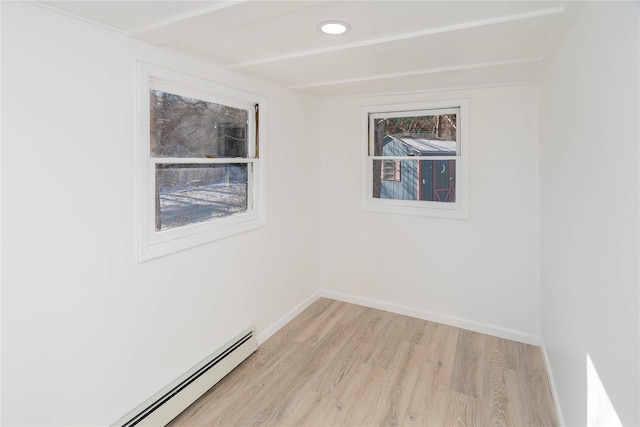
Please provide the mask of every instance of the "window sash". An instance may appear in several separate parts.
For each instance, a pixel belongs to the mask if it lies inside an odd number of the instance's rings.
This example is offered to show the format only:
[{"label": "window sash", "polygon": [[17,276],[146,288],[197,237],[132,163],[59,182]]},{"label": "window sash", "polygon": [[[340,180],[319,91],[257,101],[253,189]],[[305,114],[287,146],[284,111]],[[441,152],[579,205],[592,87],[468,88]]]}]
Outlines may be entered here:
[{"label": "window sash", "polygon": [[[247,154],[247,159],[253,159],[259,157],[258,151],[256,113],[258,106],[252,102],[246,102],[232,98],[221,96],[204,91],[190,88],[154,78],[149,79],[149,90],[157,90],[177,95],[196,99],[208,102],[245,110],[247,111],[248,122],[247,137],[248,141]],[[149,146],[148,150],[149,154],[149,158],[160,159],[165,159],[167,158],[151,157]],[[229,157],[220,157],[219,159],[237,159]],[[198,158],[186,157],[180,159],[200,159]],[[214,159],[203,158],[209,160]]]},{"label": "window sash", "polygon": [[251,175],[252,163],[218,163],[214,164],[192,163],[185,163],[165,164],[156,164],[155,174],[156,178],[155,200],[156,206],[156,232],[173,230],[198,224],[222,219],[252,211],[251,188]]}]

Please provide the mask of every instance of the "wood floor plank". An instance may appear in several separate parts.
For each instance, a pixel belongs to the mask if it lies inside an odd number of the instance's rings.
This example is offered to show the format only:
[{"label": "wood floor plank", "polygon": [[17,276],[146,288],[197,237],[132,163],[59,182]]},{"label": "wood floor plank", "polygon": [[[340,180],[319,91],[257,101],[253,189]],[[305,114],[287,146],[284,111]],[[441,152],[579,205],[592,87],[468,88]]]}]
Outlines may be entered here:
[{"label": "wood floor plank", "polygon": [[433,363],[444,362],[449,360],[453,360],[461,330],[457,328],[438,323],[430,322],[425,321],[426,331],[421,340],[426,349],[426,360]]},{"label": "wood floor plank", "polygon": [[449,388],[440,385],[430,380],[425,380],[419,376],[412,391],[409,404],[400,425],[413,427],[420,426],[427,426],[440,427],[444,425],[444,418],[446,413]]},{"label": "wood floor plank", "polygon": [[[301,391],[305,391],[311,388],[323,375],[322,367],[329,365],[333,359],[347,343],[349,336],[349,329],[334,327],[330,334],[326,334],[320,339],[313,342],[312,350],[301,360],[296,364],[289,364],[285,365],[288,371],[286,375],[280,375],[280,380],[270,391],[278,396],[278,404],[274,406],[267,398],[253,404],[252,411],[255,415],[255,425],[280,425],[295,405]],[[297,384],[299,387],[291,387],[290,384]]]},{"label": "wood floor plank", "polygon": [[463,394],[473,398],[482,398],[484,394],[485,354],[485,336],[474,332],[463,330],[459,334],[451,380],[451,390],[455,392]]},{"label": "wood floor plank", "polygon": [[283,421],[281,425],[294,426],[325,426],[336,425],[335,420],[339,417],[339,413],[343,409],[334,399],[325,397],[310,389],[301,397],[300,402],[289,414]]},{"label": "wood floor plank", "polygon": [[382,425],[382,420],[384,416],[383,408],[380,407],[385,398],[388,380],[388,373],[386,369],[373,366],[370,369],[370,373],[366,380],[365,387],[359,390],[359,395],[350,397],[355,400],[353,405],[350,405],[350,409],[345,420],[347,425],[360,426],[367,426]]},{"label": "wood floor plank", "polygon": [[557,425],[557,420],[555,408],[550,392],[550,388],[541,353],[538,347],[523,344],[518,347],[518,357],[517,362],[518,366],[517,373],[520,385],[519,389],[521,401],[527,405],[522,405],[523,417],[524,421],[523,425],[532,427],[549,426],[553,426]]},{"label": "wood floor plank", "polygon": [[426,332],[421,342],[424,344],[424,362],[427,363],[428,370],[423,370],[422,374],[428,373],[431,381],[449,387],[451,383],[458,345],[460,329],[437,323],[429,322],[424,322],[427,326]]},{"label": "wood floor plank", "polygon": [[[300,370],[304,369],[306,361],[313,352],[313,348],[302,344],[292,343],[292,351],[283,351],[275,361],[252,379],[250,386],[234,388],[233,392],[237,393],[237,396],[231,395],[234,400],[225,410],[218,413],[215,422],[212,421],[210,425],[253,425],[260,426],[271,425],[272,419],[281,416],[283,405],[294,405],[291,398],[285,400],[279,399],[275,404],[269,402],[275,394],[284,397],[294,397],[287,394],[290,389],[287,384],[298,381]],[[278,378],[278,382],[272,382],[273,378]],[[251,407],[251,411],[243,410],[247,407]]]},{"label": "wood floor plank", "polygon": [[357,310],[349,310],[358,315],[352,318],[350,317],[345,317],[342,324],[338,325],[338,327],[347,329],[348,334],[344,346],[339,353],[336,353],[332,359],[332,363],[328,364],[318,382],[314,384],[313,389],[320,393],[331,396],[336,399],[340,397],[354,372],[363,361],[367,352],[371,345],[371,341],[376,338],[375,330],[377,325],[381,319],[380,312],[362,308]]},{"label": "wood floor plank", "polygon": [[454,391],[449,391],[447,399],[447,409],[444,418],[444,426],[469,427],[475,427],[482,426],[482,408],[480,400],[465,394],[458,393]]},{"label": "wood floor plank", "polygon": [[538,348],[449,326],[337,301],[321,298],[260,346],[258,350],[170,423],[170,427],[231,426],[336,426],[436,426],[555,426],[557,422],[546,375]]},{"label": "wood floor plank", "polygon": [[292,342],[284,351],[280,352],[277,358],[263,370],[254,372],[250,382],[243,381],[244,376],[236,374],[237,369],[228,375],[169,424],[189,426],[246,425],[251,424],[247,420],[256,415],[256,411],[252,411],[244,417],[243,409],[253,402],[260,402],[274,390],[269,384],[271,378],[287,376],[288,370],[287,366],[295,366],[312,351],[311,347]]},{"label": "wood floor plank", "polygon": [[358,363],[355,370],[346,384],[345,388],[337,400],[339,413],[333,418],[335,423],[329,425],[342,426],[348,426],[347,419],[360,407],[367,407],[363,400],[364,392],[369,386],[368,380],[372,374],[372,365],[365,363]]},{"label": "wood floor plank", "polygon": [[485,350],[486,354],[486,363],[490,363],[498,366],[504,368],[516,369],[517,367],[518,348],[519,344],[502,338],[490,336],[486,335],[486,346]]},{"label": "wood floor plank", "polygon": [[320,298],[289,322],[268,340],[260,346],[259,350],[250,357],[243,365],[249,363],[257,370],[261,369],[268,364],[273,363],[273,361],[283,349],[286,349],[290,342],[295,339],[310,322],[325,311],[328,306],[332,304],[333,300],[324,298]]},{"label": "wood floor plank", "polygon": [[521,411],[517,375],[514,369],[504,368],[494,364],[490,364],[488,368],[487,377],[487,384],[484,396],[483,413],[483,425],[489,427],[498,427],[521,426],[524,422]]},{"label": "wood floor plank", "polygon": [[[414,387],[403,425],[414,426],[443,426],[447,412],[453,362],[458,339],[458,329],[450,331],[446,329],[435,328],[443,333],[429,334],[429,339],[425,341],[430,347],[418,346],[418,352],[424,356],[419,366],[418,379]],[[451,342],[445,346],[444,341],[437,346],[432,345],[435,337]],[[426,348],[438,348],[441,354],[431,352]],[[450,361],[441,356],[450,353]]]},{"label": "wood floor plank", "polygon": [[345,310],[340,310],[344,303],[337,301],[331,301],[326,307],[324,311],[320,313],[308,322],[307,326],[296,336],[295,340],[298,342],[313,346],[320,340],[339,322],[341,317],[345,314]]},{"label": "wood floor plank", "polygon": [[389,373],[387,388],[385,399],[382,403],[382,407],[384,411],[383,421],[383,425],[398,426],[406,416],[411,401],[412,393],[419,376],[420,365],[419,361],[421,354],[417,353],[418,347],[410,342],[403,341],[398,348],[395,359],[388,369]]}]

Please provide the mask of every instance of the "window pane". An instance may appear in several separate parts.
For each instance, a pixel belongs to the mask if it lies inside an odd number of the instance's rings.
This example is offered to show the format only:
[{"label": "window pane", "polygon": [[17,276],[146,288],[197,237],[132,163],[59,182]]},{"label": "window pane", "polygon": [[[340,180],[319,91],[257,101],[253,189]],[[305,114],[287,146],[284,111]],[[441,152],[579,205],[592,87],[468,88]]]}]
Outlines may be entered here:
[{"label": "window pane", "polygon": [[248,197],[248,188],[247,181],[249,164],[157,164],[156,169],[156,231],[166,230],[228,216],[247,211]]},{"label": "window pane", "polygon": [[414,155],[418,156],[435,155],[457,155],[458,148],[456,140],[457,130],[457,114],[445,114],[440,115],[409,117],[377,118],[373,120],[374,150],[373,156],[401,156]]},{"label": "window pane", "polygon": [[[381,199],[434,201],[451,203],[455,202],[455,174],[456,160],[404,160],[400,161],[386,160],[373,160],[373,197]],[[394,174],[396,170],[398,175],[392,176],[390,166],[397,162],[400,166],[394,169]]]},{"label": "window pane", "polygon": [[185,157],[200,158],[239,157],[246,158],[248,154],[248,111],[223,105],[155,90],[150,90],[150,145],[152,157]]}]

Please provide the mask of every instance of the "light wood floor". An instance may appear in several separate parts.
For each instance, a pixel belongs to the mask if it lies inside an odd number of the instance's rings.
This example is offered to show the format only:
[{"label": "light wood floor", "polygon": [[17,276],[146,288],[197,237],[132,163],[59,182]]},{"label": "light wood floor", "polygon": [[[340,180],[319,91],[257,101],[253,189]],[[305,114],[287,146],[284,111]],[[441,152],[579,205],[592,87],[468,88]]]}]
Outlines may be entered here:
[{"label": "light wood floor", "polygon": [[532,346],[435,323],[327,299],[319,299],[265,343],[248,359],[170,423],[169,427],[233,426],[556,426],[557,422],[546,374],[539,349]]}]

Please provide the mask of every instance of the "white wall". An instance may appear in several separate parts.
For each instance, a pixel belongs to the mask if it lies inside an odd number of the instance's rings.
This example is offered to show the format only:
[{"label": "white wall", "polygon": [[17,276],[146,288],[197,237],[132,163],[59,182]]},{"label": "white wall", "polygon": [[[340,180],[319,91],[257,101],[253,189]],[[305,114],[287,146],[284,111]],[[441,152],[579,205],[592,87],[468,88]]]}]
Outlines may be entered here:
[{"label": "white wall", "polygon": [[638,98],[639,92],[638,21],[639,7],[637,2],[589,2],[584,7],[558,53],[541,88],[541,153],[540,158],[541,200],[541,334],[550,362],[566,425],[587,426],[587,407],[588,381],[593,388],[594,378],[587,378],[587,355],[591,358],[620,421],[627,426],[640,426],[639,320],[639,165]]},{"label": "white wall", "polygon": [[[109,425],[156,392],[239,332],[231,326],[238,319],[249,319],[262,337],[286,313],[319,289],[318,195],[320,170],[318,165],[303,160],[315,156],[319,138],[309,131],[317,114],[315,102],[276,87],[216,68],[208,64],[140,44],[109,32],[24,3],[2,2],[2,350],[2,424],[7,426],[34,425],[87,426]],[[136,60],[143,60],[266,96],[268,100],[268,226],[140,265],[136,262],[135,128]]]},{"label": "white wall", "polygon": [[[539,333],[539,289],[537,91],[535,85],[435,94],[422,94],[325,100],[323,104],[322,211],[322,286],[328,290],[405,307],[411,314],[527,341],[534,341]],[[469,221],[363,212],[361,208],[361,106],[404,103],[467,98],[470,104],[470,176]]]},{"label": "white wall", "polygon": [[[200,360],[237,332],[227,327],[231,321],[250,319],[262,338],[276,329],[279,318],[321,287],[341,295],[412,309],[412,313],[527,341],[542,334],[567,424],[586,425],[586,355],[590,356],[622,422],[639,426],[639,303],[638,48],[638,3],[590,4],[584,8],[541,87],[523,86],[445,93],[335,99],[316,102],[284,90],[192,59],[139,43],[24,3],[2,2],[2,425],[108,425]],[[268,97],[268,227],[142,264],[135,262],[135,60],[144,60]],[[466,221],[366,213],[360,209],[361,106],[461,98],[470,99],[470,219]],[[382,245],[400,248],[392,252],[380,251]],[[538,106],[542,116],[539,139]]]}]

